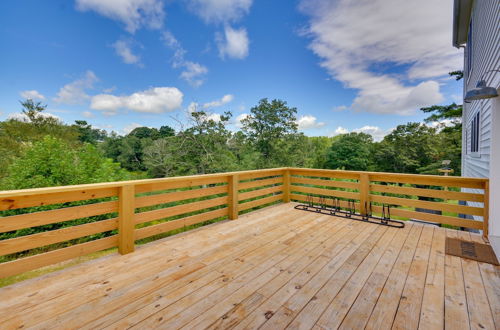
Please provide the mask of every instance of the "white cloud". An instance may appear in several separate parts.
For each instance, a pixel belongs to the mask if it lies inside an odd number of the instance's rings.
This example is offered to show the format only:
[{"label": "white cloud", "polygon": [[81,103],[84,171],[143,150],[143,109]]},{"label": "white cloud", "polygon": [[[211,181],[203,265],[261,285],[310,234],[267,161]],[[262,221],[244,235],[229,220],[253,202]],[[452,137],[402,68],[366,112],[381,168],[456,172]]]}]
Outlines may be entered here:
[{"label": "white cloud", "polygon": [[335,112],[340,112],[344,111],[348,109],[348,107],[344,105],[339,105],[341,106],[337,106],[332,109]]},{"label": "white cloud", "polygon": [[80,104],[90,97],[86,94],[86,89],[93,88],[94,83],[98,81],[97,76],[93,72],[89,70],[85,74],[82,78],[76,80],[62,87],[57,94],[57,97],[53,99],[58,103],[73,104]]},{"label": "white cloud", "polygon": [[[451,46],[450,39],[452,24],[452,2],[427,0],[416,1],[384,0],[357,1],[301,0],[301,9],[310,16],[310,23],[304,33],[312,38],[310,49],[323,60],[321,64],[332,77],[342,82],[348,88],[358,89],[358,94],[350,107],[354,110],[381,113],[413,114],[420,107],[442,102],[443,97],[439,89],[439,84],[433,80],[414,82],[415,78],[422,80],[441,77],[454,69],[460,68],[462,64],[462,53]],[[385,64],[402,69],[400,75],[376,72],[375,68],[384,67]]]},{"label": "white cloud", "polygon": [[[7,116],[8,121],[9,120],[15,120],[23,122],[30,122],[30,120],[26,114],[22,113],[12,113]],[[59,121],[60,121],[60,117],[48,112],[40,112],[39,114],[38,112],[38,117],[47,118],[53,118]]]},{"label": "white cloud", "polygon": [[127,125],[122,130],[124,135],[126,135],[133,131],[134,129],[140,127],[141,127],[145,126],[137,123],[131,123]]},{"label": "white cloud", "polygon": [[28,90],[20,92],[20,96],[25,99],[40,100],[45,100],[45,96],[40,93],[36,90]]},{"label": "white cloud", "polygon": [[119,109],[127,109],[138,112],[153,113],[161,113],[173,111],[181,107],[183,100],[183,93],[178,89],[174,87],[155,87],[147,90],[138,92],[125,96],[117,96],[110,94],[100,94],[92,97],[90,107],[95,110],[100,110],[109,115],[116,114]]},{"label": "white cloud", "polygon": [[375,126],[371,126],[367,125],[357,129],[354,129],[353,132],[359,133],[363,133],[371,135],[373,137],[374,141],[381,141],[386,135],[390,134],[393,130],[393,128],[384,130],[379,127]]},{"label": "white cloud", "polygon": [[221,99],[210,102],[204,103],[203,106],[204,109],[216,107],[219,107],[226,104],[231,102],[234,98],[234,95],[230,94],[225,94]]},{"label": "white cloud", "polygon": [[389,129],[381,129],[380,127],[367,125],[360,128],[353,129],[352,131],[340,126],[330,135],[333,136],[344,134],[347,134],[351,132],[359,133],[363,133],[371,135],[373,137],[374,141],[378,142],[382,140],[386,135],[390,134],[393,130],[393,128]]},{"label": "white cloud", "polygon": [[218,35],[216,39],[219,51],[219,54],[221,58],[229,57],[235,59],[242,59],[248,56],[249,50],[249,41],[246,28],[234,29],[227,24],[224,29],[224,36]]},{"label": "white cloud", "polygon": [[76,0],[76,8],[81,11],[94,11],[101,15],[124,23],[127,31],[133,33],[140,28],[144,26],[153,29],[158,29],[162,27],[165,14],[163,8],[163,2],[160,0]]},{"label": "white cloud", "polygon": [[170,31],[164,31],[161,38],[167,47],[168,47],[174,51],[172,66],[174,68],[181,68],[185,69],[180,73],[180,78],[184,80],[194,87],[198,87],[202,85],[205,81],[205,77],[208,72],[208,68],[198,63],[189,61],[185,59],[186,51],[175,37]]},{"label": "white cloud", "polygon": [[94,114],[92,112],[88,111],[85,111],[81,114],[86,118],[90,118],[94,117]]},{"label": "white cloud", "polygon": [[339,135],[341,134],[345,134],[349,133],[348,129],[344,128],[340,126],[338,127],[337,128],[332,135],[333,136]]},{"label": "white cloud", "polygon": [[135,54],[134,54],[132,50],[132,46],[130,41],[121,40],[117,40],[116,42],[112,44],[112,46],[115,50],[116,54],[121,57],[124,63],[129,64],[136,64],[141,65],[140,58],[141,57]]},{"label": "white cloud", "polygon": [[320,128],[325,126],[326,124],[323,122],[318,122],[316,117],[315,117],[311,115],[307,115],[299,117],[297,121],[298,129],[305,130],[315,128]]},{"label": "white cloud", "polygon": [[218,23],[232,21],[236,21],[248,13],[252,4],[253,0],[187,0],[189,8],[206,22],[209,23]]},{"label": "white cloud", "polygon": [[245,113],[241,113],[243,114],[238,115],[235,120],[235,124],[238,128],[242,128],[243,127],[242,122],[242,120],[246,119],[249,115],[250,114]]},{"label": "white cloud", "polygon": [[187,61],[183,61],[182,66],[186,69],[180,74],[180,78],[188,82],[191,86],[195,87],[199,87],[203,84],[205,80],[204,76],[208,73],[208,69],[204,66],[198,63]]}]

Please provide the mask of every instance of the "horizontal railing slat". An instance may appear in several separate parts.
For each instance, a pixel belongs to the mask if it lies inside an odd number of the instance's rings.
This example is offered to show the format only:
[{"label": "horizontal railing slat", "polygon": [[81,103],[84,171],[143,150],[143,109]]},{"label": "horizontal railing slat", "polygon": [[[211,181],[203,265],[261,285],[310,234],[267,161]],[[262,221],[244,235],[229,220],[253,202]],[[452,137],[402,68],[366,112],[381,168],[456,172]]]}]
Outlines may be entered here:
[{"label": "horizontal railing slat", "polygon": [[[459,227],[464,227],[474,229],[482,229],[482,222],[473,220],[463,219],[457,217],[438,215],[430,213],[414,211],[402,209],[390,208],[391,215],[397,216],[424,221],[427,221],[437,223],[441,223]],[[373,205],[372,208],[373,212],[382,213],[382,207]]]},{"label": "horizontal railing slat", "polygon": [[187,226],[196,224],[202,222],[225,216],[227,216],[228,212],[228,207],[223,208],[183,218],[141,228],[135,230],[135,240],[137,240],[156,235],[160,234]]},{"label": "horizontal railing slat", "polygon": [[136,197],[135,202],[135,208],[145,207],[177,201],[209,196],[223,193],[227,193],[228,187],[227,185],[222,185],[208,188],[204,188],[172,192],[154,195],[146,196]]},{"label": "horizontal railing slat", "polygon": [[87,236],[117,229],[117,218],[105,220],[75,226],[54,230],[34,234],[0,241],[0,255],[5,255],[45,246]]},{"label": "horizontal railing slat", "polygon": [[92,216],[118,212],[118,201],[112,201],[108,202],[97,203],[80,206],[76,206],[53,210],[30,213],[0,218],[0,232],[5,232],[44,225],[73,220]]},{"label": "horizontal railing slat", "polygon": [[31,207],[36,207],[78,201],[103,198],[117,196],[118,191],[117,188],[105,188],[103,189],[83,189],[79,191],[66,191],[50,193],[45,193],[34,195],[20,195],[0,198],[0,211]]},{"label": "horizontal railing slat", "polygon": [[299,177],[293,177],[292,175],[291,179],[291,183],[307,184],[321,186],[325,186],[339,188],[353,189],[354,190],[359,189],[359,183],[355,182],[343,181],[333,180],[329,180],[315,179]]},{"label": "horizontal railing slat", "polygon": [[450,204],[438,202],[424,201],[413,199],[401,198],[376,195],[370,195],[371,201],[376,202],[402,206],[415,207],[426,209],[459,213],[482,216],[483,214],[483,210],[482,208],[466,206]]},{"label": "horizontal railing slat", "polygon": [[290,190],[290,191],[295,192],[299,192],[316,194],[321,195],[338,197],[350,199],[358,199],[360,198],[360,194],[358,193],[342,191],[340,190],[328,189],[309,187],[305,186],[291,185]]},{"label": "horizontal railing slat", "polygon": [[281,200],[283,199],[283,194],[279,194],[277,195],[271,196],[259,199],[244,203],[238,205],[238,209],[239,211],[243,211],[252,208],[266,204]]},{"label": "horizontal railing slat", "polygon": [[484,195],[480,194],[469,193],[452,191],[418,188],[408,187],[403,187],[392,185],[388,185],[370,184],[370,191],[377,192],[382,192],[394,194],[411,195],[416,196],[436,198],[454,200],[459,200],[479,202],[484,202]]},{"label": "horizontal railing slat", "polygon": [[193,212],[208,208],[222,205],[228,203],[228,196],[223,196],[225,197],[220,197],[196,202],[178,205],[176,206],[150,211],[135,214],[135,224],[139,224],[156,220],[178,215],[186,213]]},{"label": "horizontal railing slat", "polygon": [[75,245],[52,251],[23,258],[3,263],[0,264],[0,278],[11,276],[25,272],[56,263],[71,259],[117,246],[118,240],[118,235],[112,236],[80,244]]},{"label": "horizontal railing slat", "polygon": [[274,186],[272,187],[254,190],[248,192],[240,193],[238,194],[239,198],[240,201],[256,197],[265,195],[283,190],[282,186]]},{"label": "horizontal railing slat", "polygon": [[274,184],[278,184],[283,183],[283,177],[277,177],[275,178],[274,178],[258,180],[244,182],[240,182],[238,185],[238,189],[241,190],[258,187]]}]

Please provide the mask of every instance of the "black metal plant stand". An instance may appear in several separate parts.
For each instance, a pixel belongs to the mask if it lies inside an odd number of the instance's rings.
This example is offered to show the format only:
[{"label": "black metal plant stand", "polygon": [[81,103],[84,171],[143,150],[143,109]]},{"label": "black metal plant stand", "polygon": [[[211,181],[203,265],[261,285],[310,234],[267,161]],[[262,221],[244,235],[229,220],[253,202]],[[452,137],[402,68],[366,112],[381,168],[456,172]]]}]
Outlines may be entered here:
[{"label": "black metal plant stand", "polygon": [[309,193],[305,204],[300,204],[295,206],[295,209],[328,215],[337,216],[359,221],[362,221],[382,225],[398,228],[404,228],[404,222],[391,219],[390,209],[390,205],[384,203],[383,206],[382,217],[377,217],[372,214],[372,203],[365,203],[366,216],[355,212],[355,201],[351,199],[347,200],[348,205],[344,208],[341,207],[341,201],[336,197],[331,197],[332,205],[327,204],[328,197],[322,196],[317,197],[318,201],[316,204],[314,201],[314,197]]}]

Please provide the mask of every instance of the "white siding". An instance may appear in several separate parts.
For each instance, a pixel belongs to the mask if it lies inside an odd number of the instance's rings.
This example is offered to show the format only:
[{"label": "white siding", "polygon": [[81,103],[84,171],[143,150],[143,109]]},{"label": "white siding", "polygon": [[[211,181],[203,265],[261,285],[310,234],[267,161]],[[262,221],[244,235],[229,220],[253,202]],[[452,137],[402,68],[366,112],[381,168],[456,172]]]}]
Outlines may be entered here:
[{"label": "white siding", "polygon": [[[499,132],[500,112],[497,99],[491,99],[464,103],[463,124],[462,175],[469,177],[490,177],[490,186],[500,187],[500,181],[494,173],[499,172],[500,168],[493,168],[491,161],[493,152],[500,152],[500,141],[492,141],[492,131]],[[474,2],[472,12],[472,62],[471,68],[467,68],[467,58],[465,58],[464,73],[464,96],[466,91],[476,87],[478,80],[484,79],[489,86],[500,88],[500,72],[487,72],[494,69],[500,70],[500,0],[480,0]],[[470,141],[471,137],[470,126],[471,120],[480,111],[479,152],[471,155],[470,148]],[[493,217],[494,213],[490,211],[490,235],[500,235],[500,217]],[[500,205],[500,195],[491,193],[490,204]],[[467,203],[472,206],[481,206],[476,203]],[[476,190],[466,189],[471,192],[482,192]],[[468,50],[466,45],[465,53],[467,57]],[[474,217],[479,221],[482,217]],[[499,167],[496,163],[493,167]]]},{"label": "white siding", "polygon": [[[475,1],[472,13],[472,69],[470,73],[465,65],[464,80],[464,95],[467,90],[474,88],[477,82],[485,72],[494,69],[500,69],[500,0],[482,0],[480,1]],[[464,104],[463,125],[464,130],[463,139],[463,162],[462,175],[473,177],[489,177],[490,165],[492,100],[481,100]],[[472,119],[479,110],[480,112],[480,128],[479,151],[478,155],[471,155],[470,150],[470,123]],[[490,86],[500,87],[500,73],[496,72],[489,72],[483,77]],[[467,56],[467,49],[465,53]]]}]

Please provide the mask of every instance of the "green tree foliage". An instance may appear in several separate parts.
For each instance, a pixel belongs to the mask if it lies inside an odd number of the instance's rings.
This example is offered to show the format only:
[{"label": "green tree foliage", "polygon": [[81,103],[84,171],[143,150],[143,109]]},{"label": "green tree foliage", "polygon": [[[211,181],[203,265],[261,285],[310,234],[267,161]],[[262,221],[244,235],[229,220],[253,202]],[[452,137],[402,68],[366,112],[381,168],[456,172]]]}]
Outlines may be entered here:
[{"label": "green tree foliage", "polygon": [[341,135],[335,142],[333,142],[327,154],[327,158],[325,163],[326,168],[335,169],[356,170],[365,171],[369,169],[371,164],[371,158],[373,139],[371,135],[363,133],[350,133]]},{"label": "green tree foliage", "polygon": [[374,160],[376,165],[376,169],[380,171],[402,173],[419,173],[419,169],[425,167],[438,160],[435,141],[436,129],[419,123],[409,123],[404,125],[400,125],[380,142],[374,146]]},{"label": "green tree foliage", "polygon": [[67,141],[70,145],[75,145],[79,144],[78,137],[78,132],[71,127],[63,124],[56,118],[44,114],[46,106],[38,102],[34,102],[29,99],[21,102],[22,110],[21,109],[22,116],[19,118],[6,120],[0,123],[0,153],[3,157],[0,157],[0,178],[4,177],[7,173],[7,169],[9,165],[15,158],[20,156],[24,149],[28,146],[48,135]]},{"label": "green tree foliage", "polygon": [[78,138],[81,142],[86,143],[90,143],[96,145],[101,142],[106,138],[107,134],[105,130],[96,129],[94,128],[84,120],[76,120],[74,125],[71,126],[78,132]]},{"label": "green tree foliage", "polygon": [[113,162],[109,159],[106,159],[96,147],[90,144],[86,144],[76,149],[69,144],[62,140],[51,136],[46,136],[40,141],[36,142],[25,150],[22,155],[14,160],[8,169],[9,175],[2,180],[2,190],[43,187],[112,181],[122,180],[128,178],[127,172],[120,168],[119,164]]},{"label": "green tree foliage", "polygon": [[282,148],[286,140],[291,140],[297,133],[297,128],[296,119],[297,109],[292,107],[288,107],[285,101],[275,99],[270,102],[266,98],[260,100],[258,105],[251,109],[251,114],[242,121],[243,131],[251,142],[255,145],[256,150],[260,152],[262,158],[261,167],[268,167],[275,166],[280,160],[290,155],[285,154]]}]

